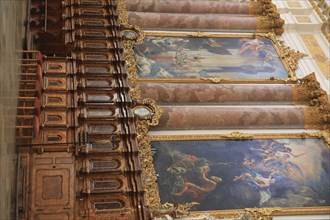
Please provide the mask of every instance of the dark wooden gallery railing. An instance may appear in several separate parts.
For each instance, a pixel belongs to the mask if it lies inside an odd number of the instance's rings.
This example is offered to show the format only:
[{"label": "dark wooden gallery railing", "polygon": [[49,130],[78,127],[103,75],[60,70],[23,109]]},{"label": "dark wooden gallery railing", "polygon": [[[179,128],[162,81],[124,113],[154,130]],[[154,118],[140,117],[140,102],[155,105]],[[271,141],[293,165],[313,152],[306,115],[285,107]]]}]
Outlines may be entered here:
[{"label": "dark wooden gallery railing", "polygon": [[[33,130],[27,142],[18,142],[19,159],[17,204],[18,205],[18,219],[148,219],[148,214],[144,207],[140,163],[130,95],[120,32],[121,28],[118,21],[116,2],[109,0],[32,0],[30,26],[35,39],[35,46],[43,53],[43,59],[33,61],[33,71],[28,72],[31,63],[23,63],[22,82],[20,108],[27,108],[18,118],[17,129],[21,139],[25,133],[20,131],[27,126]],[[41,57],[41,54],[36,52],[33,57]],[[23,124],[24,120],[33,120]]]}]

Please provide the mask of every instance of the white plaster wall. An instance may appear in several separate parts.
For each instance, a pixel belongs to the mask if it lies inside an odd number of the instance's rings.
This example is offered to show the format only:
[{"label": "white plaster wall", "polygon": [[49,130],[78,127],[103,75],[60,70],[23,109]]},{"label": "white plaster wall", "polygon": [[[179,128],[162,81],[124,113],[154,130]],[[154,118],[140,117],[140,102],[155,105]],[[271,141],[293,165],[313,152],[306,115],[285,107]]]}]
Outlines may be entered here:
[{"label": "white plaster wall", "polygon": [[330,219],[330,215],[306,215],[304,216],[286,216],[274,217],[273,220],[328,220]]},{"label": "white plaster wall", "polygon": [[[309,0],[273,0],[274,4],[276,4],[280,13],[282,18],[286,21],[284,27],[285,31],[281,38],[285,41],[286,45],[291,47],[291,48],[307,54],[309,56],[302,58],[299,62],[299,68],[296,72],[298,77],[302,77],[307,75],[312,72],[316,72],[317,79],[320,83],[322,88],[330,94],[330,80],[325,78],[321,72],[317,64],[314,60],[311,54],[301,38],[299,34],[311,34],[316,38],[317,42],[322,49],[328,60],[330,63],[330,47],[329,43],[324,36],[321,30],[322,24],[321,20],[308,1]],[[307,16],[312,23],[300,23],[295,17],[300,15]],[[297,8],[288,6],[288,2],[300,2],[301,7]]]}]

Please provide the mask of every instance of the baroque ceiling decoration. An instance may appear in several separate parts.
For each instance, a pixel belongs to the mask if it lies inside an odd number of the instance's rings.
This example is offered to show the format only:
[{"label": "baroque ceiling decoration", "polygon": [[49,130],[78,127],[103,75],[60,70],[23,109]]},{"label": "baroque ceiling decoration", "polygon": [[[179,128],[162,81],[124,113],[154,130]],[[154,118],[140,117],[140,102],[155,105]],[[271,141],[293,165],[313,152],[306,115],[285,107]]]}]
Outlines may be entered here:
[{"label": "baroque ceiling decoration", "polygon": [[[169,203],[161,204],[157,182],[157,177],[153,163],[153,152],[151,148],[151,141],[160,140],[175,140],[208,139],[244,140],[261,138],[318,138],[323,139],[329,146],[330,142],[330,134],[328,125],[330,118],[330,109],[329,102],[324,91],[319,86],[313,74],[299,80],[293,72],[298,69],[298,61],[306,55],[290,48],[284,45],[284,41],[278,40],[275,36],[276,32],[266,33],[259,33],[254,36],[259,37],[267,37],[277,46],[279,55],[283,62],[288,66],[289,76],[287,79],[269,79],[268,82],[273,81],[277,83],[292,83],[298,85],[294,95],[298,97],[297,100],[302,100],[309,103],[313,108],[310,119],[307,119],[307,124],[312,125],[316,123],[324,125],[325,130],[316,133],[274,134],[258,134],[235,132],[227,134],[209,135],[153,136],[148,136],[149,127],[157,125],[162,112],[153,100],[147,99],[143,100],[139,86],[138,72],[133,49],[134,45],[142,43],[145,34],[137,27],[129,24],[124,0],[117,1],[119,19],[122,26],[124,27],[121,33],[124,39],[124,52],[126,60],[126,66],[129,79],[130,90],[130,94],[136,105],[152,105],[154,109],[154,117],[150,120],[146,120],[137,118],[136,122],[137,138],[139,147],[144,189],[145,187],[145,204],[149,209],[153,218],[161,217],[168,215],[174,218],[178,218],[191,215],[189,210],[198,203],[194,202],[182,204],[173,204]],[[227,213],[225,212],[210,212],[211,216],[203,219],[213,219],[212,216],[219,217],[223,217],[229,215],[237,219],[271,219],[273,214],[284,213],[290,213],[291,210],[276,208],[267,208],[245,209]],[[259,30],[265,30],[271,26],[282,27],[283,24],[270,0],[251,1],[252,12],[256,13],[260,11],[264,11],[264,17],[258,19],[264,25],[258,26]],[[188,33],[189,37],[212,37],[212,34],[202,32]],[[213,78],[201,78],[202,81],[209,81],[215,83],[221,83],[225,81],[233,81],[229,79]],[[299,209],[292,212],[298,211],[301,213],[315,213],[315,210],[307,210]],[[195,212],[192,216],[201,216],[202,213]],[[132,32],[129,34],[124,32]]]}]

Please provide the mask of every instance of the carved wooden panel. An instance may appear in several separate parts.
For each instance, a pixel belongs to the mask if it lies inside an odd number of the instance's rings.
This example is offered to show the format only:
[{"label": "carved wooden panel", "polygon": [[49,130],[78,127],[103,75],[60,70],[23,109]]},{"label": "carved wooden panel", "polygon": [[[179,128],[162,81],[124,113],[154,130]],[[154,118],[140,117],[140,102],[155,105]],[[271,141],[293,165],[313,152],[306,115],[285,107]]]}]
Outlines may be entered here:
[{"label": "carved wooden panel", "polygon": [[118,36],[118,34],[116,30],[96,29],[89,29],[85,28],[83,29],[78,29],[76,32],[76,36],[83,38],[92,39],[94,38],[99,39],[105,39],[111,37]]},{"label": "carved wooden panel", "polygon": [[75,194],[74,183],[75,179],[74,172],[74,158],[70,155],[66,153],[45,153],[41,155],[34,155],[32,166],[32,175],[33,177],[31,185],[32,200],[31,205],[31,219],[47,219],[51,220],[56,219],[73,219],[73,211]]},{"label": "carved wooden panel", "polygon": [[69,93],[56,93],[46,92],[48,93],[44,93],[42,99],[43,106],[48,107],[59,107],[66,108],[72,106],[73,102],[72,104],[71,94]]},{"label": "carved wooden panel", "polygon": [[48,144],[59,144],[70,143],[74,141],[73,138],[73,132],[75,132],[71,129],[67,129],[51,128],[46,128],[41,130],[42,136],[41,134],[43,143]]},{"label": "carved wooden panel", "polygon": [[88,74],[94,76],[98,76],[111,75],[116,73],[116,71],[113,65],[103,64],[81,64],[79,67],[78,72],[84,74]]},{"label": "carved wooden panel", "polygon": [[84,77],[79,80],[79,85],[84,88],[89,89],[94,89],[92,90],[99,89],[107,89],[111,88],[115,86],[115,79],[111,77]]},{"label": "carved wooden panel", "polygon": [[50,60],[46,60],[43,64],[43,68],[46,73],[67,73],[68,71],[67,63],[66,61]]},{"label": "carved wooden panel", "polygon": [[92,106],[87,106],[81,107],[79,113],[79,117],[83,118],[92,119],[98,119],[115,118],[119,117],[119,109],[114,105],[106,106],[108,105],[103,106],[97,105],[98,106],[94,106],[90,105]]},{"label": "carved wooden panel", "polygon": [[84,26],[89,27],[87,26],[100,27],[106,27],[113,26],[115,24],[113,20],[112,19],[100,18],[88,18],[80,17],[75,19],[75,24],[78,26]]},{"label": "carved wooden panel", "polygon": [[81,52],[76,55],[78,55],[77,58],[81,60],[86,62],[90,61],[104,62],[109,62],[117,60],[123,60],[123,58],[118,52],[114,51],[110,52],[109,51],[107,52]]},{"label": "carved wooden panel", "polygon": [[78,40],[77,43],[78,46],[83,49],[85,48],[88,49],[92,49],[105,50],[109,49],[114,48],[112,41],[106,40],[91,41],[83,40]]},{"label": "carved wooden panel", "polygon": [[135,213],[134,212],[132,208],[131,209],[132,205],[129,196],[125,196],[118,194],[114,193],[110,195],[90,195],[85,201],[85,210],[88,210],[89,216],[93,219],[102,219],[107,216],[108,218],[110,213],[112,218],[117,220],[124,219],[136,219]]},{"label": "carved wooden panel", "polygon": [[130,190],[128,185],[127,178],[129,178],[130,177],[125,177],[121,175],[117,175],[111,174],[112,175],[102,174],[97,174],[93,175],[89,175],[83,178],[79,185],[79,191],[81,191],[87,194],[102,193],[103,193],[125,192]]},{"label": "carved wooden panel", "polygon": [[104,172],[116,172],[120,171],[123,172],[126,168],[125,169],[126,165],[125,159],[123,156],[117,155],[115,156],[89,156],[83,160],[82,169],[83,172],[91,173]]},{"label": "carved wooden panel", "polygon": [[43,86],[45,90],[60,90],[64,91],[68,90],[73,89],[73,84],[72,86],[73,80],[73,79],[69,77],[49,76],[49,75],[44,77]]},{"label": "carved wooden panel", "polygon": [[79,101],[89,103],[113,103],[116,99],[115,100],[116,93],[115,95],[113,91],[84,91],[84,92],[79,94]]},{"label": "carved wooden panel", "polygon": [[95,7],[79,7],[81,8],[76,8],[74,9],[74,13],[81,16],[94,17],[105,17],[113,14],[112,10],[108,10],[107,8]]},{"label": "carved wooden panel", "polygon": [[109,143],[98,143],[94,141],[92,142],[94,143],[89,143],[81,146],[83,147],[82,151],[88,153],[106,153],[123,152],[124,150],[122,144],[120,141],[120,139],[116,139],[112,141],[110,139]]},{"label": "carved wooden panel", "polygon": [[121,128],[116,121],[110,121],[101,120],[97,121],[85,121],[83,124],[79,125],[78,132],[86,134],[88,140],[94,137],[104,137],[102,138],[114,136],[119,133],[120,133],[121,129]]},{"label": "carved wooden panel", "polygon": [[[74,2],[79,5],[86,6],[100,6],[109,5],[113,5],[113,2],[110,0],[75,0]],[[64,1],[66,5],[70,5],[72,1],[73,0],[66,0]]]},{"label": "carved wooden panel", "polygon": [[63,127],[72,126],[72,111],[62,110],[53,111],[51,110],[46,109],[43,111],[41,123],[45,126],[48,127]]}]

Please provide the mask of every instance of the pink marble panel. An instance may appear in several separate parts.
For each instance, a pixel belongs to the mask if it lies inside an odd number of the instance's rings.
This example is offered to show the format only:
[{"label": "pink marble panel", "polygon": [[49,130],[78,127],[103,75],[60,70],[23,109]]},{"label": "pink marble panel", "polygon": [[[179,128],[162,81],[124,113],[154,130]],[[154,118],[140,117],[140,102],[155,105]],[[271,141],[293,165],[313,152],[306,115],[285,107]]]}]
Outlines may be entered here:
[{"label": "pink marble panel", "polygon": [[164,0],[160,1],[156,0],[127,0],[126,3],[126,7],[128,11],[145,12],[150,12],[173,13],[185,13],[196,14],[200,13],[205,14],[209,13],[230,14],[249,14],[249,3],[240,3],[236,2],[232,3],[231,2],[207,1],[184,1]]},{"label": "pink marble panel", "polygon": [[192,30],[196,29],[200,30],[205,29],[228,30],[238,30],[242,31],[255,30],[256,28],[256,18],[251,16],[236,16],[213,14],[188,14],[162,13],[140,12],[135,12],[129,11],[128,14],[130,24],[140,26],[138,27],[149,29],[153,28],[166,29],[188,29]]},{"label": "pink marble panel", "polygon": [[216,106],[218,107],[211,106],[207,107],[187,106],[175,106],[173,107],[162,107],[163,113],[158,126],[154,127],[153,130],[203,130],[226,129],[300,129],[304,128],[304,113],[302,108],[272,108],[268,107],[258,108],[239,107],[241,108],[231,107],[227,108]]},{"label": "pink marble panel", "polygon": [[161,105],[168,104],[202,104],[250,104],[285,104],[292,103],[292,87],[288,85],[261,85],[217,84],[202,84],[180,83],[162,83],[140,82],[141,93],[144,98],[151,98]]}]

